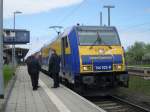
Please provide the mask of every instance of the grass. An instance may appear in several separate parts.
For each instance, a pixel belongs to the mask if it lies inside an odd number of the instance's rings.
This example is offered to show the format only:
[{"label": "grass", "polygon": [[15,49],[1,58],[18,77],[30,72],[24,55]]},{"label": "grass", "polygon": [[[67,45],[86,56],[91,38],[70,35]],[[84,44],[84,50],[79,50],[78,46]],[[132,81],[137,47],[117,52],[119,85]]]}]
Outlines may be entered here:
[{"label": "grass", "polygon": [[4,79],[4,83],[5,87],[6,87],[8,83],[11,79],[13,75],[13,70],[10,65],[4,65],[3,69]]},{"label": "grass", "polygon": [[129,87],[127,88],[121,88],[123,87],[119,88],[119,93],[118,91],[119,95],[121,93],[123,95],[127,96],[130,95],[130,96],[134,95],[132,96],[136,95],[149,96],[150,98],[150,80],[145,80],[144,78],[137,76],[130,76],[129,85]]},{"label": "grass", "polygon": [[115,95],[116,95],[122,98],[132,102],[139,105],[139,104],[144,105],[148,105],[149,107],[150,95],[150,80],[145,80],[144,78],[137,76],[130,76],[129,87],[130,88],[126,88],[122,87],[118,88],[114,91]]},{"label": "grass", "polygon": [[137,92],[147,95],[150,95],[150,80],[145,80],[144,78],[137,76],[130,76],[129,86],[128,90],[129,89],[130,91]]}]

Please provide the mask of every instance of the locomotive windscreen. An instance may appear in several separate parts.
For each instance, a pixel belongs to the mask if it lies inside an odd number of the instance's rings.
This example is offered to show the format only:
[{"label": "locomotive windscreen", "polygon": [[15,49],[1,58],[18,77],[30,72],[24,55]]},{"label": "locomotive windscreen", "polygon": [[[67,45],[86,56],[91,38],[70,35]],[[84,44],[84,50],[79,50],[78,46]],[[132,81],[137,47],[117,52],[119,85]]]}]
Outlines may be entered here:
[{"label": "locomotive windscreen", "polygon": [[81,30],[82,29],[78,30],[79,44],[82,45],[120,45],[120,41],[116,30],[113,28],[108,28],[107,30],[107,27],[105,28],[98,29],[98,28],[94,30],[93,28],[91,31],[89,27],[87,31],[85,28]]}]

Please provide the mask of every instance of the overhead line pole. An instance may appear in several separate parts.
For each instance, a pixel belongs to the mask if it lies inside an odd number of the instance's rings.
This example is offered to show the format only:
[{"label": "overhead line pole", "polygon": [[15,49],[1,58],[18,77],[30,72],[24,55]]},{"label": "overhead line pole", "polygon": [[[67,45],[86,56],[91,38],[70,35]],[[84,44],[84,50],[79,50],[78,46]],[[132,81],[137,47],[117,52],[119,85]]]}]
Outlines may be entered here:
[{"label": "overhead line pole", "polygon": [[103,23],[102,12],[100,12],[100,13],[100,26],[104,25],[103,24],[102,21]]},{"label": "overhead line pole", "polygon": [[0,98],[4,98],[4,85],[3,72],[3,0],[0,0]]},{"label": "overhead line pole", "polygon": [[110,10],[111,8],[115,8],[115,6],[111,6],[107,5],[109,6],[105,6],[103,7],[108,9],[108,26],[110,26]]}]

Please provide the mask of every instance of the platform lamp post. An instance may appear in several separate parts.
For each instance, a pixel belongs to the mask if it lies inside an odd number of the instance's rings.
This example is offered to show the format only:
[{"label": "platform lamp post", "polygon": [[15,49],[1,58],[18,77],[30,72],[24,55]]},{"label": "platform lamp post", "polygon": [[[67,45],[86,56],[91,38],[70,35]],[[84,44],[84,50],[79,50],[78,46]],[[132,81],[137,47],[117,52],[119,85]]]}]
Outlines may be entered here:
[{"label": "platform lamp post", "polygon": [[0,0],[0,98],[4,98],[4,85],[3,72],[3,0]]},{"label": "platform lamp post", "polygon": [[[13,38],[12,52],[12,60],[13,68],[14,70],[16,65],[15,60],[16,55],[15,52],[15,35]],[[14,18],[13,25],[14,32],[15,34],[15,30],[16,20],[16,14],[20,14],[23,13],[19,11],[15,11],[13,14]]]}]

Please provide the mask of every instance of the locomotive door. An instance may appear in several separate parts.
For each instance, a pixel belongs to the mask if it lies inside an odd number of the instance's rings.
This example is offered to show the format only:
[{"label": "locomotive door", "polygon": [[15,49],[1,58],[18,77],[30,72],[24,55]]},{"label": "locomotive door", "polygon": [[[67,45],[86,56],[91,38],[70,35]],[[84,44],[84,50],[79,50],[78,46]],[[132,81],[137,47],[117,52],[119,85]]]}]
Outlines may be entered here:
[{"label": "locomotive door", "polygon": [[61,40],[61,69],[64,70],[65,66],[65,40],[64,36]]}]

